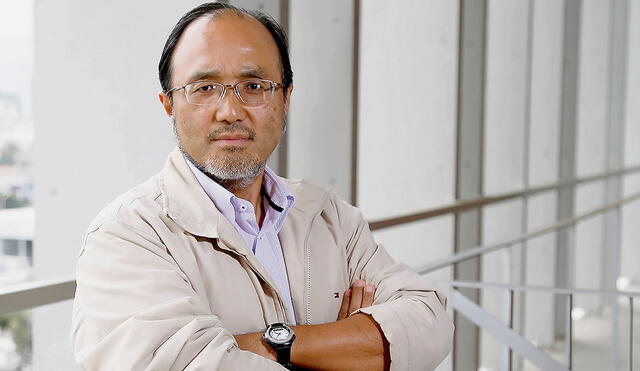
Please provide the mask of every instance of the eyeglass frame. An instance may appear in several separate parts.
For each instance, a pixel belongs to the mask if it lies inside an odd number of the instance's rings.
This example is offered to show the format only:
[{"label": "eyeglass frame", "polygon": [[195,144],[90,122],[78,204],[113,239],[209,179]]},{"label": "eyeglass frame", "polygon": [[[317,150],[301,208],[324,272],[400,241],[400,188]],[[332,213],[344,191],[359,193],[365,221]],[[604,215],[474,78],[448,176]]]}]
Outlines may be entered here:
[{"label": "eyeglass frame", "polygon": [[[229,88],[233,88],[234,93],[241,103],[249,107],[258,107],[261,105],[251,106],[246,102],[242,98],[238,90],[238,85],[244,83],[252,81],[258,81],[269,82],[272,86],[270,90],[271,98],[260,105],[267,104],[273,97],[274,91],[285,86],[283,85],[285,84],[266,79],[255,79],[250,79],[241,81],[234,84],[225,84],[215,81],[208,80],[194,81],[179,87],[175,87],[168,90],[165,94],[169,95],[169,97],[172,97],[174,91],[183,90],[185,94],[185,98],[189,104],[199,106],[212,106],[218,103],[224,99],[226,92]],[[216,102],[211,104],[199,104],[190,102],[187,96],[185,88],[190,85],[198,83],[205,83],[207,82],[217,84],[224,87],[224,89],[222,93]]]}]

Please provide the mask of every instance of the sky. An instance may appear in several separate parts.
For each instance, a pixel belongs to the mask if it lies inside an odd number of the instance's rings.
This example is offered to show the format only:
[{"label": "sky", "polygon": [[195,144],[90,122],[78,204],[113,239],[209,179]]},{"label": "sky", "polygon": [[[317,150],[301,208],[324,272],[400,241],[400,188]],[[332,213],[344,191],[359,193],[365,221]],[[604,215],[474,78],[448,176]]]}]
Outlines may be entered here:
[{"label": "sky", "polygon": [[31,104],[31,90],[33,59],[33,31],[34,19],[33,0],[0,0],[0,92],[18,94],[21,100],[24,109],[29,113]]}]

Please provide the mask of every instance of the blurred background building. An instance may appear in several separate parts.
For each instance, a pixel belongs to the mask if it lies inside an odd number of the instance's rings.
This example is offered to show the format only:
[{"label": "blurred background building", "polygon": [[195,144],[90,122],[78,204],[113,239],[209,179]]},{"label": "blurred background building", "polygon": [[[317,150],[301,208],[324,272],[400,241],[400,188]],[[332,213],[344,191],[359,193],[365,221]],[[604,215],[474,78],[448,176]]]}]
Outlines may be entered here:
[{"label": "blurred background building", "polygon": [[[273,155],[269,165],[281,175],[309,180],[329,188],[362,209],[377,238],[391,254],[446,290],[457,327],[454,350],[438,370],[640,370],[640,199],[640,0],[229,0],[232,4],[269,13],[288,30],[295,85],[285,140]],[[75,261],[88,223],[111,199],[158,172],[175,143],[171,126],[158,101],[157,64],[166,36],[182,14],[203,1],[168,1],[0,0],[0,353],[0,370],[75,370],[68,337]]]}]

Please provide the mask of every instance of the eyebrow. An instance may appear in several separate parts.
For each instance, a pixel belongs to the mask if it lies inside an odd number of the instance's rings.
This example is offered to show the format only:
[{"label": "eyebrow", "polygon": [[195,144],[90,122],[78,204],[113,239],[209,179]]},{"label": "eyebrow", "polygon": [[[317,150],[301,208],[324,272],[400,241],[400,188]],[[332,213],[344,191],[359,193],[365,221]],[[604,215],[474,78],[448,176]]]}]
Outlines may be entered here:
[{"label": "eyebrow", "polygon": [[188,83],[201,80],[208,80],[215,79],[221,75],[221,74],[219,70],[209,70],[205,71],[198,71],[193,74],[188,78]]},{"label": "eyebrow", "polygon": [[253,67],[252,67],[241,70],[239,74],[236,76],[241,77],[252,77],[263,78],[266,76],[266,72],[262,67],[257,66]]},{"label": "eyebrow", "polygon": [[[220,70],[214,70],[198,71],[196,72],[189,77],[188,82],[192,82],[202,80],[215,80],[219,78],[222,74]],[[263,68],[258,66],[250,67],[242,70],[234,76],[242,78],[247,77],[259,78],[263,78],[266,76],[266,72]]]}]

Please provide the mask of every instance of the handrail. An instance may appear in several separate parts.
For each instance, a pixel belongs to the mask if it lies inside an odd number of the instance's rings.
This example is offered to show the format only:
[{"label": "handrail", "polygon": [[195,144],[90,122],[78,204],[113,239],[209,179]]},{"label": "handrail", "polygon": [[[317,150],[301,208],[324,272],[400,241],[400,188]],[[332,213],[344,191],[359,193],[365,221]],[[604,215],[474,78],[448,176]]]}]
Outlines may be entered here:
[{"label": "handrail", "polygon": [[[567,354],[569,370],[573,362],[573,325],[571,316],[573,312],[575,295],[589,295],[606,296],[616,299],[620,297],[627,297],[629,305],[628,362],[629,371],[633,369],[634,351],[634,329],[633,325],[634,313],[634,299],[640,296],[640,292],[636,291],[604,290],[577,288],[560,288],[544,286],[506,284],[502,283],[490,283],[471,281],[459,281],[437,280],[433,283],[449,285],[454,288],[471,288],[475,289],[496,288],[508,291],[509,303],[509,326],[512,330],[513,309],[514,303],[514,291],[527,292],[542,292],[553,294],[565,295],[568,299],[567,304],[568,325],[567,330]],[[507,329],[488,313],[458,291],[454,289],[451,298],[455,311],[463,314],[469,320],[482,328],[491,332],[502,340],[503,344],[509,344],[509,361],[511,357],[511,352],[515,350],[522,354],[527,353],[530,360],[535,360],[539,363],[550,361],[530,347],[531,343],[525,341],[516,334]],[[556,369],[552,363],[547,369]],[[614,354],[618,353],[614,342]]]},{"label": "handrail", "polygon": [[443,284],[454,287],[463,288],[472,288],[476,289],[489,288],[494,288],[525,292],[543,292],[553,294],[558,294],[567,295],[571,294],[604,296],[611,297],[618,297],[622,296],[627,297],[640,297],[640,291],[603,290],[579,288],[562,288],[546,286],[526,285],[517,285],[501,283],[492,283],[472,281],[446,280],[433,280],[432,282],[436,284]]},{"label": "handrail", "polygon": [[444,268],[453,264],[468,260],[484,254],[490,252],[506,248],[518,243],[574,225],[583,220],[630,202],[640,198],[640,191],[616,202],[608,204],[602,207],[594,209],[583,214],[563,220],[554,224],[533,231],[498,243],[484,246],[478,246],[422,266],[414,268],[420,274],[425,274]]},{"label": "handrail", "polygon": [[[66,300],[73,299],[75,291],[75,278],[64,278],[50,280],[36,281],[0,287],[0,315]],[[537,236],[552,232],[558,229],[573,225],[582,220],[640,198],[640,191],[619,201],[590,211],[579,216],[574,217],[515,238],[492,245],[476,247],[415,269],[419,274],[426,274],[453,264],[473,258],[488,252],[508,247],[512,245]]]},{"label": "handrail", "polygon": [[513,192],[467,200],[457,201],[453,204],[429,210],[385,219],[371,221],[369,224],[371,230],[378,230],[404,224],[444,215],[457,213],[516,198],[524,197],[551,190],[572,186],[617,176],[628,175],[640,171],[640,165],[635,166],[591,176],[568,180],[542,186],[527,189],[523,191]]},{"label": "handrail", "polygon": [[76,287],[76,283],[74,277],[63,277],[61,278],[37,281],[31,281],[0,287],[0,315],[7,314],[61,301],[73,299]]},{"label": "handrail", "polygon": [[491,334],[509,349],[509,365],[507,369],[511,370],[511,366],[512,352],[514,351],[537,366],[540,369],[552,371],[568,371],[571,369],[566,367],[543,351],[538,348],[530,341],[515,331],[514,332],[511,320],[508,326],[497,318],[457,290],[453,290],[450,298],[452,306],[457,313],[463,316],[472,323]]}]

